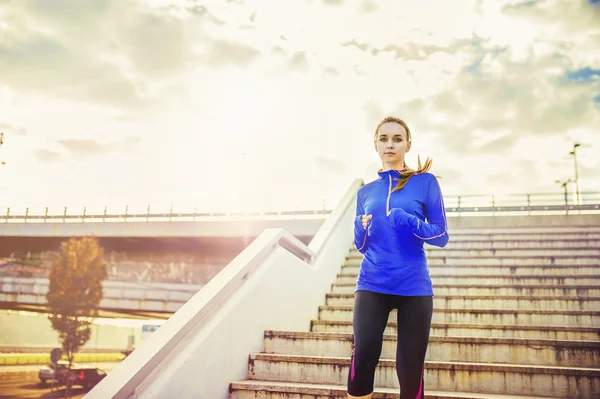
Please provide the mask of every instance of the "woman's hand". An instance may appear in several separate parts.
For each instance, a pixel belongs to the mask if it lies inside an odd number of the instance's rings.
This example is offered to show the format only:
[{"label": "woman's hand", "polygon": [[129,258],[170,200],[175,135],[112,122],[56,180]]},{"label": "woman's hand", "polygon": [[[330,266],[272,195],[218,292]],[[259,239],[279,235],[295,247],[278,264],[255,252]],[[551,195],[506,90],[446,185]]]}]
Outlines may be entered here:
[{"label": "woman's hand", "polygon": [[366,230],[371,219],[372,219],[372,215],[367,215],[369,216],[363,215],[361,215],[361,221],[362,227]]},{"label": "woman's hand", "polygon": [[413,216],[401,208],[392,208],[388,216],[388,221],[392,227],[410,227],[409,221]]}]

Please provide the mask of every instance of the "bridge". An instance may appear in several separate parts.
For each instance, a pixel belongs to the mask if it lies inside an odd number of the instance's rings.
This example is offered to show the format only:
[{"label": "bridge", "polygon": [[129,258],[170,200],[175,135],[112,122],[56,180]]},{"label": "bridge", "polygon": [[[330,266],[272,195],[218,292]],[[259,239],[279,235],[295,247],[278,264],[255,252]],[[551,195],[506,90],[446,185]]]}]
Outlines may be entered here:
[{"label": "bridge", "polygon": [[[14,240],[20,240],[23,245],[32,245],[32,239],[47,239],[88,235],[116,239],[134,238],[151,240],[182,239],[192,239],[192,245],[201,248],[216,246],[225,239],[244,239],[235,252],[240,251],[267,229],[280,228],[307,244],[331,214],[331,210],[286,211],[258,213],[181,213],[113,214],[105,213],[101,215],[69,214],[65,211],[64,215],[31,215],[27,212],[21,215],[7,214],[0,226],[4,246],[16,245]],[[525,224],[529,223],[536,226],[558,224],[585,225],[596,219],[581,215],[600,214],[600,193],[592,192],[582,194],[583,203],[579,205],[569,203],[567,198],[554,194],[526,194],[497,198],[493,196],[475,196],[449,197],[447,209],[449,228],[492,227],[503,222]],[[118,276],[104,283],[104,296],[99,308],[99,317],[134,317],[160,319],[167,319],[196,294],[209,279],[200,283],[173,283],[138,281],[119,281]],[[42,312],[47,312],[45,296],[48,290],[48,279],[44,277],[30,277],[0,276],[0,308]],[[215,274],[231,260],[232,256],[219,262]],[[516,215],[526,218],[501,218],[500,215]],[[427,249],[429,256],[435,256],[436,247]],[[185,266],[197,269],[198,265],[190,264]]]}]

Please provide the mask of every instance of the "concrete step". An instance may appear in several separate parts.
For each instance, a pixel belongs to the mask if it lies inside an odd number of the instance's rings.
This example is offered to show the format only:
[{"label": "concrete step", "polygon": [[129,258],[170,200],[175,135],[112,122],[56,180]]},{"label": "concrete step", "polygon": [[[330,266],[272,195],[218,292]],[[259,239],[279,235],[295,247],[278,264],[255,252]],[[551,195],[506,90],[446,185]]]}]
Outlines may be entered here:
[{"label": "concrete step", "polygon": [[[505,309],[447,309],[434,307],[432,322],[437,323],[468,323],[479,324],[544,325],[592,327],[600,327],[600,311],[574,311],[552,310],[527,310]],[[318,320],[345,321],[352,321],[353,310],[352,306],[319,306]],[[389,321],[397,321],[396,311],[392,310],[389,317]]]},{"label": "concrete step", "polygon": [[[543,240],[531,240],[526,237],[521,239],[509,240],[454,240],[454,236],[443,249],[435,246],[425,245],[426,249],[442,251],[446,249],[534,249],[547,248],[558,249],[581,248],[600,248],[600,234],[597,239],[581,238],[563,238]],[[358,251],[354,251],[356,254]]]},{"label": "concrete step", "polygon": [[[474,324],[448,323],[432,323],[430,331],[432,335],[441,336],[449,336],[503,338],[522,338],[579,341],[600,341],[600,327],[555,326],[547,325],[520,326],[516,325]],[[311,332],[352,333],[353,331],[352,321],[311,320]],[[397,323],[393,321],[388,323],[385,332],[388,334],[397,334]]]},{"label": "concrete step", "polygon": [[463,227],[457,228],[449,228],[449,233],[451,237],[457,236],[490,236],[521,235],[535,239],[530,236],[539,235],[552,235],[561,237],[573,235],[595,235],[600,234],[600,227],[596,226],[545,226],[499,227],[495,226],[493,227],[483,227],[467,228]]},{"label": "concrete step", "polygon": [[[600,369],[590,368],[572,368],[525,365],[427,361],[425,365],[425,390],[456,391],[517,395],[535,395],[562,398],[570,397],[587,398],[596,397],[596,390],[600,383]],[[347,381],[350,364],[350,357],[323,357],[270,354],[250,354],[249,367],[249,379],[255,380],[344,385]],[[394,360],[382,359],[378,364],[375,376],[376,387],[399,388]]]},{"label": "concrete step", "polygon": [[[593,275],[567,276],[546,276],[526,275],[516,276],[494,275],[454,275],[449,274],[445,275],[436,275],[431,277],[434,284],[446,284],[487,285],[491,286],[498,285],[532,285],[536,284],[545,285],[561,285],[565,286],[576,285],[590,285],[600,287],[600,277]],[[335,284],[343,284],[356,283],[357,279],[355,275],[348,275],[338,274]]]},{"label": "concrete step", "polygon": [[[561,285],[536,284],[530,285],[525,284],[517,286],[513,284],[496,285],[492,286],[484,284],[437,284],[434,278],[433,287],[435,295],[512,295],[535,296],[566,296],[582,298],[589,297],[596,297],[600,296],[600,286],[596,285],[571,285],[567,286]],[[331,293],[354,293],[356,285],[354,282],[343,284],[333,284]]]},{"label": "concrete step", "polygon": [[[272,381],[247,380],[234,382],[230,386],[230,392],[229,399],[280,399],[284,398],[305,399],[347,399],[346,385],[317,384],[307,383],[296,383]],[[499,395],[487,393],[483,394],[454,391],[445,391],[447,392],[427,390],[423,399],[551,399],[550,397],[532,396],[525,396]],[[376,387],[373,395],[373,399],[400,399],[399,390],[391,388],[382,388]]]},{"label": "concrete step", "polygon": [[[542,265],[587,265],[600,266],[600,257],[596,257],[588,256],[584,257],[580,256],[534,256],[530,257],[522,256],[504,256],[500,257],[496,256],[477,256],[457,257],[449,256],[427,255],[427,261],[429,266],[438,265],[475,265],[479,266],[486,265],[507,265],[522,266],[533,265],[537,266]],[[345,266],[356,266],[360,265],[362,261],[362,257],[349,257],[345,262]]]},{"label": "concrete step", "polygon": [[490,233],[474,234],[462,232],[451,231],[449,232],[450,240],[449,242],[470,242],[483,241],[487,242],[496,241],[552,241],[571,240],[588,241],[600,240],[600,233],[584,232],[556,233],[546,233],[542,232],[526,233]]},{"label": "concrete step", "polygon": [[583,256],[600,257],[600,248],[544,248],[522,249],[518,248],[502,249],[463,249],[451,248],[436,249],[426,248],[425,253],[429,256],[460,257],[469,257],[473,256],[480,257],[535,257],[542,256],[546,257],[551,256]]},{"label": "concrete step", "polygon": [[[555,310],[594,310],[600,312],[600,297],[579,298],[563,297],[510,296],[455,295],[434,295],[434,307],[452,309],[484,308],[491,309],[544,310],[542,309]],[[326,300],[325,304],[331,306],[352,306],[354,302],[354,294],[337,294],[331,293],[326,295]]]},{"label": "concrete step", "polygon": [[[461,275],[537,275],[543,276],[566,275],[597,275],[600,279],[600,266],[596,265],[525,265],[521,266],[507,265],[439,265],[428,265],[431,276],[452,274]],[[341,273],[346,274],[352,274],[356,275],[360,269],[360,265],[344,265],[341,269]]]},{"label": "concrete step", "polygon": [[[600,365],[600,342],[510,338],[454,337],[431,335],[430,337],[426,360],[447,361],[508,363],[570,367],[594,367]],[[330,333],[265,331],[265,353],[273,353],[285,355],[340,357],[351,357],[353,342],[353,333]],[[395,359],[396,355],[397,338],[396,334],[384,335],[381,359]]]}]

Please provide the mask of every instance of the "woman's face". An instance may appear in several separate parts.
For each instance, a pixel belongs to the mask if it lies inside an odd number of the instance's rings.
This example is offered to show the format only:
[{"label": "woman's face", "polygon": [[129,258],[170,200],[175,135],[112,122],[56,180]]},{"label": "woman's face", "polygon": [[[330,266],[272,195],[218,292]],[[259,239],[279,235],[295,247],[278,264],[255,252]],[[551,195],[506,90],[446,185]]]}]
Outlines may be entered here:
[{"label": "woman's face", "polygon": [[407,141],[407,131],[401,124],[394,122],[388,122],[381,125],[378,130],[376,145],[377,151],[383,163],[389,165],[394,165],[403,169],[405,153],[409,151],[411,143]]}]

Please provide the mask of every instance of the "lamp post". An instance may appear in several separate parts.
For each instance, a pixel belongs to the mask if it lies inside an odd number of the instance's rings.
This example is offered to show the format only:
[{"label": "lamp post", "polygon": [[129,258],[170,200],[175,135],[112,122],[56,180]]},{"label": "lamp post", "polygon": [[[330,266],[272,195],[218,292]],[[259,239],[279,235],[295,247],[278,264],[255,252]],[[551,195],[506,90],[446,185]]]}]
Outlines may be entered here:
[{"label": "lamp post", "polygon": [[575,143],[573,146],[573,150],[568,154],[573,155],[574,161],[575,176],[576,194],[576,201],[577,205],[581,205],[580,191],[578,173],[578,167],[576,150],[580,145],[579,143]]},{"label": "lamp post", "polygon": [[568,184],[573,182],[573,180],[569,179],[563,182],[559,180],[556,180],[555,183],[560,184],[562,188],[563,186],[564,191],[565,209],[565,210],[568,215]]},{"label": "lamp post", "polygon": [[[0,132],[0,148],[3,144],[4,133],[2,132]],[[2,161],[1,160],[0,165],[5,165],[5,163],[6,162]]]}]

